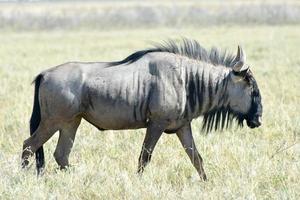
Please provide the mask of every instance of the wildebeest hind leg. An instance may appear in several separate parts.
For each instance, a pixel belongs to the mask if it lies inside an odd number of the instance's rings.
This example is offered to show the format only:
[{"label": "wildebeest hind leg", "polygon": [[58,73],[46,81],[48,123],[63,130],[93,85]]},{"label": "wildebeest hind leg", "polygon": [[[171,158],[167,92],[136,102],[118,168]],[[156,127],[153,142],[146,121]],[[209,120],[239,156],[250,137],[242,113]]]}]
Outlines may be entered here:
[{"label": "wildebeest hind leg", "polygon": [[45,142],[47,142],[50,137],[58,130],[52,123],[49,123],[41,122],[39,126],[35,132],[29,138],[24,141],[23,145],[23,149],[21,159],[22,157],[22,167],[26,167],[29,163],[28,159],[35,153],[38,148],[42,146]]},{"label": "wildebeest hind leg", "polygon": [[80,123],[81,119],[82,118],[78,117],[73,120],[72,121],[65,124],[64,124],[60,130],[59,137],[55,152],[54,151],[54,156],[56,161],[60,167],[60,169],[65,169],[69,164],[68,160],[74,141],[77,129]]},{"label": "wildebeest hind leg", "polygon": [[188,124],[177,131],[177,133],[176,133],[180,141],[189,157],[192,163],[196,169],[199,175],[202,180],[207,180],[206,174],[205,174],[203,166],[203,161],[195,145],[194,140],[193,138],[190,124]]},{"label": "wildebeest hind leg", "polygon": [[138,173],[141,174],[144,170],[145,166],[150,162],[152,153],[156,144],[158,140],[162,134],[164,130],[165,126],[161,124],[152,123],[150,122],[147,128],[146,135],[143,144],[141,152],[139,158],[138,169]]}]

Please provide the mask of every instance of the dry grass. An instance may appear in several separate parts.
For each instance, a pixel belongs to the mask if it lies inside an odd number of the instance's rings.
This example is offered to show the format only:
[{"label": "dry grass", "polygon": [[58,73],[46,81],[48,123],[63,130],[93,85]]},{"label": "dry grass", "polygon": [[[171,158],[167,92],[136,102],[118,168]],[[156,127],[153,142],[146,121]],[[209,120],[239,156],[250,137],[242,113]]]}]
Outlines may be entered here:
[{"label": "dry grass", "polygon": [[[1,40],[0,53],[0,199],[202,199],[300,199],[300,146],[299,142],[300,130],[300,74],[300,59],[299,55],[300,37],[300,26],[296,26],[225,26],[205,28],[159,29],[145,29],[105,31],[82,30],[78,31],[35,31],[18,33],[11,31],[1,31],[0,36]],[[263,125],[260,129],[251,130],[247,128],[239,129],[231,129],[222,133],[213,133],[206,136],[200,133],[201,119],[193,123],[193,127],[196,143],[203,157],[209,181],[205,183],[201,182],[175,135],[163,135],[155,150],[152,161],[141,178],[136,175],[137,161],[145,130],[129,131],[111,131],[101,132],[85,122],[81,124],[70,159],[72,166],[68,172],[56,171],[57,166],[52,155],[57,141],[57,134],[45,144],[47,168],[43,177],[36,178],[34,163],[29,170],[20,170],[20,157],[23,140],[29,136],[28,123],[32,106],[33,88],[30,83],[36,74],[44,69],[70,60],[93,61],[119,60],[133,51],[147,46],[149,40],[158,41],[171,37],[184,36],[198,39],[206,48],[214,45],[235,51],[238,43],[242,44],[248,55],[248,59],[262,92],[264,109]]]}]

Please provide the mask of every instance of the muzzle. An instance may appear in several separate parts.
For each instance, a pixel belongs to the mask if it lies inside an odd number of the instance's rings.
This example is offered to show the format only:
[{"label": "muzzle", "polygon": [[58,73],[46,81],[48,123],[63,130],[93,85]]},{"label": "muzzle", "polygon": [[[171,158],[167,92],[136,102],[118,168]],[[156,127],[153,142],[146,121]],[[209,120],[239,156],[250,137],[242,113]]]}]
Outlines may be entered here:
[{"label": "muzzle", "polygon": [[261,116],[258,116],[254,117],[254,118],[250,120],[246,120],[248,127],[252,128],[256,128],[260,126],[261,126],[262,123]]}]

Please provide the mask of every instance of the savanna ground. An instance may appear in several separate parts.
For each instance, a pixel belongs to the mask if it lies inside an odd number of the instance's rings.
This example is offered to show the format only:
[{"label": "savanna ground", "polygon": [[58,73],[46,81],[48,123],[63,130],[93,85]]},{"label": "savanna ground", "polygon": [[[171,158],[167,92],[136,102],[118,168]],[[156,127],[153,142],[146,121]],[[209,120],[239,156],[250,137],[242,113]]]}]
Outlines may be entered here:
[{"label": "savanna ground", "polygon": [[[157,28],[144,28],[112,30],[103,30],[81,29],[77,30],[25,31],[1,30],[0,35],[0,199],[175,199],[300,199],[300,193],[300,62],[300,25],[277,26],[261,25],[244,26],[232,25],[228,26]],[[31,113],[33,98],[33,87],[30,83],[40,71],[67,61],[109,61],[122,59],[133,51],[151,46],[150,42],[157,42],[170,38],[178,39],[182,36],[198,40],[202,45],[208,48],[214,46],[236,52],[237,44],[242,44],[247,54],[248,61],[254,73],[262,93],[264,110],[263,117],[263,125],[259,129],[239,128],[234,127],[222,132],[211,133],[206,135],[201,132],[201,118],[193,122],[193,131],[197,146],[204,160],[204,166],[209,180],[202,183],[175,135],[164,134],[158,143],[153,156],[142,177],[136,174],[138,157],[140,152],[145,130],[117,131],[109,131],[101,132],[85,121],[81,123],[70,158],[71,168],[66,172],[58,171],[53,155],[58,137],[57,133],[45,144],[46,166],[44,176],[37,178],[33,161],[29,170],[22,170],[20,166],[20,158],[23,140],[29,136],[29,118]]]}]

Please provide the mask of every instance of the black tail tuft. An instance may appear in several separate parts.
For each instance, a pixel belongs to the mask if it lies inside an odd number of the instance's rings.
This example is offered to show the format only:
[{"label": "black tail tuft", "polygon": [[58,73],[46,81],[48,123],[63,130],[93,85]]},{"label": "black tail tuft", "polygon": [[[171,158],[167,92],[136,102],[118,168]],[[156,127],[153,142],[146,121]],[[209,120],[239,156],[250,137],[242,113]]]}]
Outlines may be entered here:
[{"label": "black tail tuft", "polygon": [[[30,135],[32,135],[37,129],[40,123],[41,119],[40,107],[39,100],[39,87],[43,76],[44,75],[40,74],[34,79],[35,87],[34,98],[33,109],[30,121]],[[38,173],[41,171],[45,164],[44,153],[43,146],[42,146],[35,152],[36,158],[36,166]]]}]

